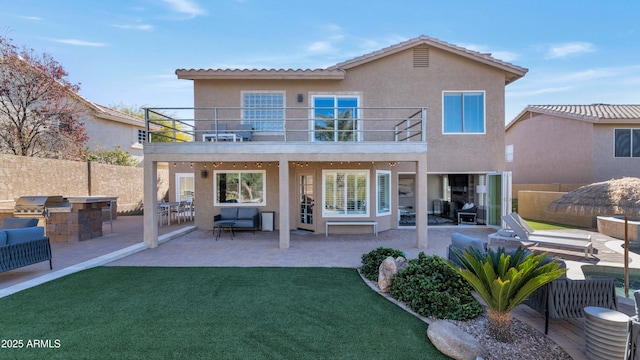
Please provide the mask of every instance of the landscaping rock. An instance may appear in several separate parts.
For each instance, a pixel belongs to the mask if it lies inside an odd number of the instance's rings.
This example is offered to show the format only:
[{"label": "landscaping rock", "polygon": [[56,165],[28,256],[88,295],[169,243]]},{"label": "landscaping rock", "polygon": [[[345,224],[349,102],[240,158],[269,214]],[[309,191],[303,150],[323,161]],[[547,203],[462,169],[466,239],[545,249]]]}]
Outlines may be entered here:
[{"label": "landscaping rock", "polygon": [[389,256],[382,262],[379,268],[378,285],[381,292],[388,293],[391,286],[392,277],[407,266],[407,260],[403,257],[397,257],[395,260],[393,257]]},{"label": "landscaping rock", "polygon": [[444,354],[454,359],[461,360],[473,360],[487,357],[487,352],[473,336],[457,327],[455,324],[447,321],[435,321],[429,325],[427,332],[427,336],[435,347]]}]

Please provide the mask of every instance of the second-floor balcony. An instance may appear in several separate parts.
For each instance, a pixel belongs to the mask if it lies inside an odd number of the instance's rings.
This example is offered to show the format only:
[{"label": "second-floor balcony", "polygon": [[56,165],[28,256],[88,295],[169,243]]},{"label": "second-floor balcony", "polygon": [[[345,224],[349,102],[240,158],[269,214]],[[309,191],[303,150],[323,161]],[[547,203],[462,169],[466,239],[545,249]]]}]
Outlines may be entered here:
[{"label": "second-floor balcony", "polygon": [[312,152],[322,149],[334,152],[374,151],[399,153],[406,152],[426,152],[426,125],[427,113],[425,107],[384,107],[330,108],[286,107],[276,108],[208,107],[206,108],[145,108],[145,118],[147,126],[147,143],[145,151],[166,153],[179,146],[181,152],[205,152],[216,146],[221,151],[244,151],[259,152],[268,146],[270,152],[275,146],[283,152]]}]

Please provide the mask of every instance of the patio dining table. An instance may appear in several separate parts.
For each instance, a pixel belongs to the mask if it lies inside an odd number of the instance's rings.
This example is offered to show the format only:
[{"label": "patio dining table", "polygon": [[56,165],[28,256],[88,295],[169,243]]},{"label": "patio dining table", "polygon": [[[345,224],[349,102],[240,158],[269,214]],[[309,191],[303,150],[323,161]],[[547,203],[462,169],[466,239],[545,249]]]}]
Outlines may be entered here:
[{"label": "patio dining table", "polygon": [[179,223],[179,218],[180,202],[164,202],[159,204],[159,205],[163,210],[167,210],[166,211],[168,222],[168,226],[170,226],[172,210],[173,208],[176,215]]}]

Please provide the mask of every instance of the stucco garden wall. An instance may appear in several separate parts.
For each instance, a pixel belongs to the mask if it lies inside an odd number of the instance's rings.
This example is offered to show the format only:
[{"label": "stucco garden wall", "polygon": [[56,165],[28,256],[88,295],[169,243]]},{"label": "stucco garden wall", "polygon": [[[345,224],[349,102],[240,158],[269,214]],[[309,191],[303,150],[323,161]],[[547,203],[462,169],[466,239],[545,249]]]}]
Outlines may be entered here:
[{"label": "stucco garden wall", "polygon": [[512,184],[512,190],[513,198],[518,200],[519,196],[518,193],[521,191],[532,191],[555,192],[562,192],[564,193],[572,191],[587,184],[574,184],[554,183],[549,184]]},{"label": "stucco garden wall", "polygon": [[[47,159],[0,154],[0,161],[2,165],[0,169],[0,207],[13,207],[13,201],[21,196],[38,195],[85,196],[113,196],[117,197],[118,214],[142,213],[144,180],[143,168],[137,167],[118,166],[63,160]],[[158,198],[162,198],[168,190],[169,184],[169,174],[168,169],[158,168]]]},{"label": "stucco garden wall", "polygon": [[596,228],[596,218],[589,216],[580,216],[564,214],[552,213],[546,210],[547,206],[552,202],[567,192],[539,191],[518,191],[518,212],[523,218],[540,221],[556,223],[589,228]]}]

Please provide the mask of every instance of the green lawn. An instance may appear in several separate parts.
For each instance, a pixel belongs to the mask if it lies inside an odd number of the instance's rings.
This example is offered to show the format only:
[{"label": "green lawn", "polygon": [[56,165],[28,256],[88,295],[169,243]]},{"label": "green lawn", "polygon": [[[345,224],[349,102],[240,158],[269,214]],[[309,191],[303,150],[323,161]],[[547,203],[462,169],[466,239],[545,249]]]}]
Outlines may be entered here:
[{"label": "green lawn", "polygon": [[[0,350],[0,358],[29,359],[447,359],[431,345],[426,335],[427,325],[371,290],[360,278],[355,269],[309,268],[161,268],[139,267],[100,267],[71,275],[10,296],[0,300],[0,320],[3,346]],[[38,340],[46,348],[34,348],[34,340]],[[16,345],[22,348],[7,349],[6,345]]]},{"label": "green lawn", "polygon": [[580,229],[580,227],[576,227],[574,226],[555,223],[537,221],[528,219],[525,219],[527,223],[532,228],[535,230],[557,230],[576,229]]}]

